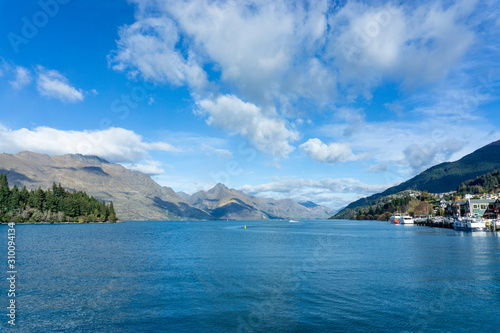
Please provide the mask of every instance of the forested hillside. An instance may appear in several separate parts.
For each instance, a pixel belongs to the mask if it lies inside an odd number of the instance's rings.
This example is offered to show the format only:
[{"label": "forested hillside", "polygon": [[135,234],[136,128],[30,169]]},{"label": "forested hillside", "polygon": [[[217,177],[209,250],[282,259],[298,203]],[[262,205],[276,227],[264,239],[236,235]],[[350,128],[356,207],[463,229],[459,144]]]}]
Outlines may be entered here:
[{"label": "forested hillside", "polygon": [[45,191],[39,187],[37,190],[29,190],[24,186],[20,191],[16,184],[10,189],[6,174],[0,174],[0,221],[5,222],[67,222],[67,221],[84,223],[85,222],[116,222],[117,218],[112,201],[108,205],[104,201],[100,202],[98,200],[82,191],[76,191],[70,192],[66,190],[59,185],[53,184],[51,189]]},{"label": "forested hillside", "polygon": [[494,171],[481,176],[474,179],[463,182],[457,189],[457,194],[462,196],[465,194],[479,194],[495,192],[500,192],[500,168]]}]

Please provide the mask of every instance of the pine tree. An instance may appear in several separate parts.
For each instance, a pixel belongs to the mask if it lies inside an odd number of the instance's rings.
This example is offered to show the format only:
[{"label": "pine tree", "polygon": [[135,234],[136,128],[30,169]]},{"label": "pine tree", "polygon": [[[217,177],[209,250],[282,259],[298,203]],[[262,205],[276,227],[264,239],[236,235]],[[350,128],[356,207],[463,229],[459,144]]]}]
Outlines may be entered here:
[{"label": "pine tree", "polygon": [[8,183],[6,174],[0,174],[0,207],[7,207],[8,205],[8,200],[10,193],[10,191]]},{"label": "pine tree", "polygon": [[19,205],[21,197],[19,190],[16,184],[14,186],[10,194],[8,208],[12,210],[19,208]]},{"label": "pine tree", "polygon": [[23,186],[23,188],[20,192],[20,202],[21,200],[23,207],[21,208],[25,208],[26,205],[28,205],[29,199],[29,192],[26,187],[27,186]]},{"label": "pine tree", "polygon": [[33,208],[43,211],[45,198],[45,193],[40,187],[35,191],[34,195],[33,204],[34,205]]},{"label": "pine tree", "polygon": [[107,219],[111,222],[116,222],[117,220],[116,214],[114,208],[113,202],[111,200],[109,208],[109,219]]},{"label": "pine tree", "polygon": [[99,214],[100,215],[99,218],[101,222],[103,222],[107,221],[109,213],[109,209],[106,206],[105,202],[103,201],[102,201]]}]

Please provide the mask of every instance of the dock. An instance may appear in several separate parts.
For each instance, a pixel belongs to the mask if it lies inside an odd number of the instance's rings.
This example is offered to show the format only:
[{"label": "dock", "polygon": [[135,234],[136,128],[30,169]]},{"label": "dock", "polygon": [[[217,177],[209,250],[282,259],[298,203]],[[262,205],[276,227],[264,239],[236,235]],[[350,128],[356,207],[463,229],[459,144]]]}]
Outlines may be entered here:
[{"label": "dock", "polygon": [[414,224],[416,225],[440,228],[445,228],[454,229],[453,225],[453,221],[445,219],[436,219],[429,218],[425,219],[415,220]]},{"label": "dock", "polygon": [[[440,228],[445,228],[454,229],[453,225],[453,221],[448,219],[442,218],[428,218],[424,219],[416,219],[413,224],[420,226],[424,226]],[[500,231],[500,220],[490,220],[486,222],[486,227],[487,231],[494,231],[492,232]]]},{"label": "dock", "polygon": [[500,220],[496,219],[498,220],[491,220],[486,222],[486,226],[488,231],[500,231]]}]

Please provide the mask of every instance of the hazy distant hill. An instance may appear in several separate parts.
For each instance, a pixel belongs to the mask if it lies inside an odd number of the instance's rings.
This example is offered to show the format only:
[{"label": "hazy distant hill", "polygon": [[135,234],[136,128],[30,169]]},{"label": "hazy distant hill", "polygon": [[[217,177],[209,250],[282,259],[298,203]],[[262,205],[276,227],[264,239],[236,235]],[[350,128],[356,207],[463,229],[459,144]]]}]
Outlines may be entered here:
[{"label": "hazy distant hill", "polygon": [[220,183],[208,192],[202,191],[191,195],[181,192],[177,194],[171,188],[160,186],[149,176],[137,171],[133,171],[95,156],[74,155],[52,156],[24,151],[17,154],[0,154],[0,173],[7,173],[10,185],[26,186],[35,189],[39,187],[46,189],[52,186],[53,182],[59,183],[68,190],[76,189],[84,191],[100,200],[113,201],[116,212],[121,220],[164,220],[193,219],[197,220],[210,219],[261,219],[284,218],[327,218],[334,212],[323,206],[309,208],[289,199],[282,200],[262,199],[250,196],[240,191],[229,189]]},{"label": "hazy distant hill", "polygon": [[278,200],[258,198],[237,190],[228,188],[222,184],[218,184],[209,191],[200,191],[185,199],[195,207],[208,212],[217,219],[261,219],[290,218],[303,219],[328,218],[334,212],[326,207],[314,204],[315,207],[309,208],[300,204],[293,200],[289,199]]},{"label": "hazy distant hill", "polygon": [[333,218],[347,218],[351,216],[356,208],[362,206],[366,206],[380,198],[406,190],[412,189],[431,192],[432,193],[441,193],[456,190],[459,185],[465,181],[470,180],[482,175],[500,168],[500,139],[479,149],[455,162],[448,162],[442,163],[428,169],[407,181],[388,189],[381,193],[376,194],[353,202],[336,214]]}]

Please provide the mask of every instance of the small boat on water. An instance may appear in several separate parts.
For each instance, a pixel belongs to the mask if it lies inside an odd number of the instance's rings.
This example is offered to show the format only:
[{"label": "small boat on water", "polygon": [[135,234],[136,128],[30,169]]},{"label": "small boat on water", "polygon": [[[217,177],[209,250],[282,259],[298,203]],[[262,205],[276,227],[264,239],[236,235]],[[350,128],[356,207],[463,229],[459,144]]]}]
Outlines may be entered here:
[{"label": "small boat on water", "polygon": [[288,221],[291,223],[298,223],[299,221],[291,219]]},{"label": "small boat on water", "polygon": [[414,224],[414,219],[409,215],[405,214],[400,222],[402,224]]},{"label": "small boat on water", "polygon": [[411,216],[406,213],[404,215],[399,212],[395,212],[393,216],[390,217],[390,222],[396,224],[414,224],[414,220]]},{"label": "small boat on water", "polygon": [[[487,231],[486,224],[486,220],[477,214],[473,214],[475,215],[470,215],[462,217],[459,216],[455,218],[454,223],[453,221],[453,226],[455,230],[464,231]],[[469,200],[469,207],[471,207],[470,198]]]},{"label": "small boat on water", "polygon": [[475,216],[457,217],[455,220],[453,224],[454,229],[460,231],[487,231],[486,225],[486,221],[481,217],[477,215],[473,215]]},{"label": "small boat on water", "polygon": [[400,224],[403,219],[403,217],[400,212],[395,212],[393,216],[391,216],[389,221],[392,223],[396,224]]}]

